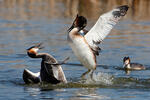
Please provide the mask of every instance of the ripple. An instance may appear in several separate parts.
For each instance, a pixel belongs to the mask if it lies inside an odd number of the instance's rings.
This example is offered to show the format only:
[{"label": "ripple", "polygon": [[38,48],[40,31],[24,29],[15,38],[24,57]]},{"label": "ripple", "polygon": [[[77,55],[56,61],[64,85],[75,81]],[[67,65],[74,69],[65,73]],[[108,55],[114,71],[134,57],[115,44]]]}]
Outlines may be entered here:
[{"label": "ripple", "polygon": [[[146,89],[150,87],[150,79],[141,79],[130,77],[121,77],[115,78],[114,76],[106,74],[107,73],[99,73],[101,72],[98,73],[94,75],[94,80],[96,81],[92,81],[88,79],[85,83],[84,83],[80,81],[76,82],[69,82],[66,84],[62,84],[64,83],[57,84],[55,85],[46,83],[32,84],[24,84],[22,80],[17,80],[19,81],[13,80],[14,81],[10,80],[6,81],[7,80],[0,81],[0,82],[4,84],[5,83],[10,83],[16,85],[20,85],[26,87],[38,88],[42,91],[48,91],[57,89],[66,88],[118,88],[123,89],[121,88],[137,89]],[[103,76],[105,77],[102,77]]]},{"label": "ripple", "polygon": [[107,73],[97,72],[99,73],[93,73],[93,79],[90,78],[90,75],[88,75],[88,77],[85,82],[87,84],[93,84],[106,85],[112,85],[113,83],[113,76]]}]

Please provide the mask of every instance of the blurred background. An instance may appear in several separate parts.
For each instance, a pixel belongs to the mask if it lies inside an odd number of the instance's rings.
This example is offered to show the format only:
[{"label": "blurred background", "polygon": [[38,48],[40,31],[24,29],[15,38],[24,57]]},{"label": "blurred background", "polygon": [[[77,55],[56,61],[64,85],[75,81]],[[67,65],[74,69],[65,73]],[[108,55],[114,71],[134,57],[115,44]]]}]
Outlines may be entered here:
[{"label": "blurred background", "polygon": [[[47,100],[51,99],[56,100],[86,100],[136,100],[146,100],[150,99],[150,53],[150,0],[0,0],[0,99],[4,100],[20,100],[31,99],[40,100],[38,99]],[[22,79],[22,74],[24,69],[26,68],[34,72],[38,72],[40,68],[41,59],[35,59],[29,58],[26,54],[26,49],[30,47],[36,43],[44,43],[45,48],[39,52],[46,52],[52,54],[59,62],[69,55],[70,59],[67,63],[80,64],[74,55],[66,40],[67,34],[67,29],[69,28],[77,14],[87,17],[87,27],[88,31],[96,22],[100,15],[120,5],[129,5],[129,9],[126,16],[117,24],[100,46],[102,50],[99,57],[97,57],[97,61],[100,66],[97,67],[96,72],[100,74],[95,74],[96,81],[100,83],[98,85],[90,86],[81,84],[77,85],[71,83],[80,83],[80,76],[87,70],[83,66],[63,65],[63,69],[66,75],[68,82],[72,85],[62,86],[48,86],[46,85],[43,90],[43,86],[32,86],[25,85]],[[132,62],[137,62],[145,65],[147,69],[143,71],[134,71],[127,75],[123,70],[119,70],[123,64],[122,60],[124,56],[130,56]]]},{"label": "blurred background", "polygon": [[10,0],[0,0],[0,10],[1,12],[0,16],[9,19],[27,19],[29,20],[34,18],[35,19],[39,17],[55,18],[58,17],[74,17],[77,13],[91,19],[96,19],[103,13],[119,5],[121,5],[125,4],[130,6],[130,10],[127,16],[135,20],[144,20],[149,19],[149,15],[150,9],[149,10],[150,5],[150,1],[148,0],[43,0]]}]

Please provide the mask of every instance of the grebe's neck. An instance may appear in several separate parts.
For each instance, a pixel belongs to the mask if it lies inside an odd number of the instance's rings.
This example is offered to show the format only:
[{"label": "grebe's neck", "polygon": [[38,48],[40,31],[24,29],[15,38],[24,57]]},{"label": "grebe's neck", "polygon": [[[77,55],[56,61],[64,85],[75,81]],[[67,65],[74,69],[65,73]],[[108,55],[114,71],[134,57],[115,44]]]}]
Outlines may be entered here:
[{"label": "grebe's neck", "polygon": [[50,60],[48,59],[53,58],[50,54],[46,53],[28,53],[28,56],[32,58],[42,58],[44,60]]},{"label": "grebe's neck", "polygon": [[73,40],[77,37],[83,36],[78,32],[80,31],[78,27],[76,27],[74,28],[69,32],[67,36],[67,40],[68,42],[72,42],[72,40]]},{"label": "grebe's neck", "polygon": [[130,69],[131,67],[130,62],[129,64],[124,64],[124,66],[123,64],[124,68]]},{"label": "grebe's neck", "polygon": [[72,29],[69,33],[69,34],[76,35],[80,35],[79,32],[80,31],[78,27],[76,27]]}]

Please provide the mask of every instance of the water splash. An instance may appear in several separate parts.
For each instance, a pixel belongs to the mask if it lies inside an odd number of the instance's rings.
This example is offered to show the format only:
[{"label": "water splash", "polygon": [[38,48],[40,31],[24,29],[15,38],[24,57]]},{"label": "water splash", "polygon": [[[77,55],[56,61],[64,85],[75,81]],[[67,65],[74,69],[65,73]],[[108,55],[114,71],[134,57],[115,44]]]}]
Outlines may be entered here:
[{"label": "water splash", "polygon": [[108,74],[108,73],[99,72],[97,73],[93,73],[93,75],[92,80],[90,75],[88,75],[85,81],[85,84],[94,84],[107,85],[112,85],[113,83],[113,79],[114,81],[113,75]]}]

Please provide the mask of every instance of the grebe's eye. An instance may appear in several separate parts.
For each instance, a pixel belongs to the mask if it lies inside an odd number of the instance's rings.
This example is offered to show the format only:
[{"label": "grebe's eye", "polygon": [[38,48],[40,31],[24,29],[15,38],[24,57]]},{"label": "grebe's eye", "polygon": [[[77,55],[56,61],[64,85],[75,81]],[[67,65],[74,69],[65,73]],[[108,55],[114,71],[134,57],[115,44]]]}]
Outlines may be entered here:
[{"label": "grebe's eye", "polygon": [[28,53],[35,54],[37,53],[39,49],[37,48],[33,48],[29,50],[28,49]]}]

